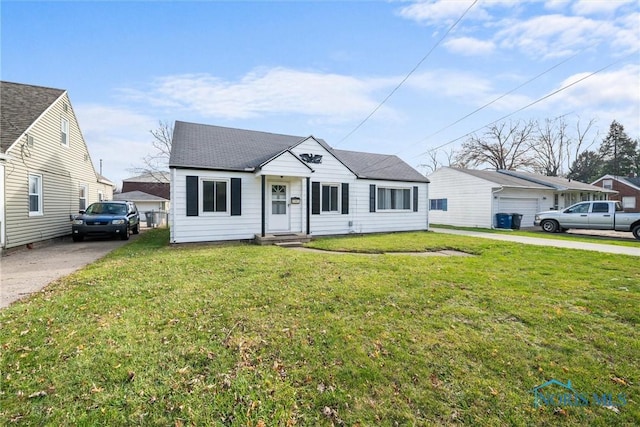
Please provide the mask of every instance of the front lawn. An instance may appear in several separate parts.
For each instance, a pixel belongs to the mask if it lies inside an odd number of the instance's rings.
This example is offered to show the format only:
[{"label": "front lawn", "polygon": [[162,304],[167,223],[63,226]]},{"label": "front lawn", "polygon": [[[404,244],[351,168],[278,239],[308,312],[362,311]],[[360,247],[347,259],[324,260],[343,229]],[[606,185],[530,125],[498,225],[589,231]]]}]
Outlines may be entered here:
[{"label": "front lawn", "polygon": [[[434,233],[407,233],[316,240],[309,245],[320,249],[362,252],[349,254],[317,253],[241,244],[168,246],[168,231],[155,229],[82,270],[49,286],[47,290],[0,311],[0,419],[8,425],[236,425],[240,426],[376,425],[640,425],[640,264],[636,257],[524,245]],[[453,249],[475,255],[468,257],[423,257],[385,253]],[[533,388],[553,379],[573,386],[575,396],[554,384],[546,389],[546,401],[535,408]]]}]

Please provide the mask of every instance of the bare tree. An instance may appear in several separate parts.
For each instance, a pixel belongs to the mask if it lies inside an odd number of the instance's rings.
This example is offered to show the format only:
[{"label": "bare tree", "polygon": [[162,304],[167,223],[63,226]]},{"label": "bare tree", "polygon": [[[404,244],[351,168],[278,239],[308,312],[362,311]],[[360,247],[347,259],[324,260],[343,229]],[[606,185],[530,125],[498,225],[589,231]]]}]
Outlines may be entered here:
[{"label": "bare tree", "polygon": [[171,151],[173,131],[173,125],[166,121],[159,121],[159,128],[149,131],[153,137],[152,142],[152,150],[142,158],[143,166],[139,168],[134,168],[132,172],[142,175],[150,175],[160,182],[165,179],[165,175],[168,170],[169,160]]},{"label": "bare tree", "polygon": [[515,170],[519,168],[529,168],[533,166],[533,161],[530,150],[532,134],[536,125],[535,121],[517,122],[494,124],[488,126],[481,137],[474,134],[464,143],[456,156],[455,161],[456,165],[475,166],[488,165],[497,170]]},{"label": "bare tree", "polygon": [[537,129],[537,136],[530,146],[531,149],[536,155],[533,160],[533,168],[535,172],[548,176],[557,176],[562,174],[566,158],[568,155],[568,150],[572,142],[567,133],[567,125],[563,116],[553,119],[546,119],[543,126],[538,124]]}]

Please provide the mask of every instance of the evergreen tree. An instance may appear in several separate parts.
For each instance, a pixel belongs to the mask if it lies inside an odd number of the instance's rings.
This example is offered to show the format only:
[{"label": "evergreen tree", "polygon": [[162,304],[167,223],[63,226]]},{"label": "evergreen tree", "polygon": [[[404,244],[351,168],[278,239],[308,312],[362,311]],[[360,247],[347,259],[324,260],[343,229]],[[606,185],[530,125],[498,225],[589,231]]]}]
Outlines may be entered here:
[{"label": "evergreen tree", "polygon": [[638,149],[638,142],[633,140],[625,133],[624,128],[621,124],[614,120],[611,124],[609,132],[599,148],[599,155],[603,162],[601,171],[601,175],[608,174],[619,176],[628,176],[631,172],[635,172]]},{"label": "evergreen tree", "polygon": [[604,174],[602,172],[603,170],[604,162],[598,153],[594,151],[588,150],[579,154],[571,166],[567,178],[581,182],[590,183],[594,181]]}]

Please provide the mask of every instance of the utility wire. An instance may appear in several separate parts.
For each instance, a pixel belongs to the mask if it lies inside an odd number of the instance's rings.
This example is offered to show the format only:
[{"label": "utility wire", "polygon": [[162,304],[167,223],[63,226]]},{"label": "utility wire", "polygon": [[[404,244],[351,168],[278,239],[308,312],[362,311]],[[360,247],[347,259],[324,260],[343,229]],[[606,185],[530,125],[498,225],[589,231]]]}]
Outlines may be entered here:
[{"label": "utility wire", "polygon": [[518,90],[541,77],[574,58],[580,54],[576,53],[533,77],[514,88],[476,109],[450,124],[425,137],[413,145],[421,143],[446,130],[493,104]]},{"label": "utility wire", "polygon": [[480,130],[512,116],[524,110],[549,98],[583,81],[625,60],[631,56],[637,54],[637,51],[631,54],[609,64],[579,79],[556,90],[516,110],[511,113],[501,117],[481,127],[449,141],[436,147],[419,154],[422,155],[426,154],[430,151],[437,150],[453,143],[463,138],[467,137]]},{"label": "utility wire", "polygon": [[392,91],[381,101],[367,117],[360,122],[357,126],[338,142],[335,146],[336,147],[346,140],[368,121],[395,93],[421,65],[442,42],[448,35],[466,15],[479,0],[474,0],[473,2],[456,21],[449,28],[444,34],[428,52]]},{"label": "utility wire", "polygon": [[[444,147],[471,135],[474,133],[500,121],[510,117],[563,91],[601,72],[619,63],[636,54],[637,52],[631,54],[609,64],[579,79],[556,90],[504,116],[463,135],[422,153],[418,156],[421,156]],[[452,124],[421,140],[422,141],[450,127],[480,110],[527,84],[552,70],[566,61],[565,60],[533,78],[514,89],[481,107],[473,112],[458,120]],[[385,169],[387,167],[381,167],[377,169],[368,169],[369,172]],[[374,166],[381,161],[377,161],[369,166]],[[404,150],[404,149],[395,153],[395,156]]]}]

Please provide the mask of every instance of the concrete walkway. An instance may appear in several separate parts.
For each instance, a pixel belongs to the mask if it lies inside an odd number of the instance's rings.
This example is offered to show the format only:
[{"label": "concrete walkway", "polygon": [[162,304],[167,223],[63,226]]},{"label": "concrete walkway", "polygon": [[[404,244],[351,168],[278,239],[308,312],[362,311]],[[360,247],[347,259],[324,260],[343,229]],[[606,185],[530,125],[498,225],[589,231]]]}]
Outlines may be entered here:
[{"label": "concrete walkway", "polygon": [[640,241],[638,241],[638,247],[622,246],[576,241],[563,240],[550,238],[540,238],[516,235],[502,234],[477,231],[458,230],[441,228],[431,228],[428,230],[438,233],[461,235],[526,244],[543,246],[585,250],[616,254],[636,256],[640,256]]}]

